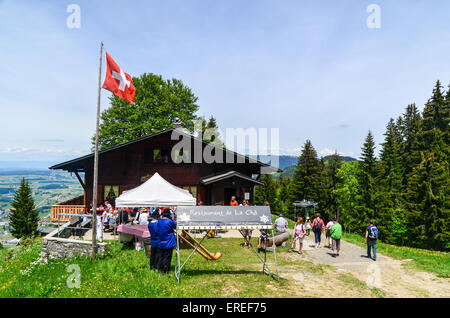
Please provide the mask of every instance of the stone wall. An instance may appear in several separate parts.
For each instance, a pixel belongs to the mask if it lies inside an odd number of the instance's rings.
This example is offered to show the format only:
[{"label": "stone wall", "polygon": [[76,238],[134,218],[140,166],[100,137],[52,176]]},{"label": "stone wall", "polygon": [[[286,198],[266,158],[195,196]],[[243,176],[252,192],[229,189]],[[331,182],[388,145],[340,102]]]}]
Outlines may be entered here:
[{"label": "stone wall", "polygon": [[[56,229],[42,239],[41,262],[45,262],[49,259],[60,258],[70,258],[78,255],[89,256],[92,254],[92,242],[65,238],[70,235],[69,222],[66,223],[58,229]],[[98,242],[97,245],[98,248],[97,253],[102,254],[106,252],[108,244]]]}]

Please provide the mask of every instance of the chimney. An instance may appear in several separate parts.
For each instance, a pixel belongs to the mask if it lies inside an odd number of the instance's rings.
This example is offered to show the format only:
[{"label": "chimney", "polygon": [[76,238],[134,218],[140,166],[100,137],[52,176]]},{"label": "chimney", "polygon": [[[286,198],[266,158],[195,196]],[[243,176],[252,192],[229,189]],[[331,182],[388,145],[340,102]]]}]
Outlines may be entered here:
[{"label": "chimney", "polygon": [[176,116],[175,121],[173,125],[173,128],[178,129],[176,128],[180,128],[182,127],[180,119],[177,117]]}]

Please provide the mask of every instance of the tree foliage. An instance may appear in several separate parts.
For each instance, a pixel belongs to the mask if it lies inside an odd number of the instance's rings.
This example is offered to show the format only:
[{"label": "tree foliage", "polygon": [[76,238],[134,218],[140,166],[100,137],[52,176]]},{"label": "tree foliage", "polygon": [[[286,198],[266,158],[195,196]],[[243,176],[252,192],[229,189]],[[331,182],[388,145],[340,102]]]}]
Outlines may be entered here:
[{"label": "tree foliage", "polygon": [[289,188],[289,214],[292,218],[294,209],[292,205],[295,201],[310,200],[318,203],[319,207],[323,212],[324,203],[323,196],[323,191],[325,187],[324,174],[324,166],[322,161],[317,158],[317,154],[310,140],[307,140],[299,157]]},{"label": "tree foliage", "polygon": [[39,213],[35,207],[34,201],[32,197],[32,192],[30,187],[27,181],[22,177],[21,183],[18,189],[12,202],[12,207],[11,212],[9,217],[10,221],[11,233],[14,237],[19,238],[23,238],[33,236],[37,233],[37,230],[39,218]]},{"label": "tree foliage", "polygon": [[[177,117],[181,122],[183,127],[193,130],[193,121],[197,118],[195,114],[199,107],[196,103],[198,99],[189,87],[185,86],[182,81],[177,79],[165,80],[161,76],[150,73],[145,73],[138,77],[133,77],[132,81],[136,89],[135,100],[135,104],[131,104],[124,100],[114,95],[109,97],[111,106],[103,111],[101,115],[101,123],[99,129],[99,149],[105,149],[126,142],[172,127]],[[92,142],[95,143],[95,135]]]},{"label": "tree foliage", "polygon": [[368,219],[374,219],[379,229],[379,237],[384,241],[393,244],[440,250],[450,250],[450,192],[449,157],[450,90],[444,91],[441,83],[437,81],[430,98],[426,104],[421,114],[415,104],[408,105],[404,113],[397,120],[391,119],[386,126],[385,139],[381,145],[380,158],[375,157],[375,143],[370,131],[364,143],[359,163],[346,163],[336,172],[339,181],[332,191],[342,212],[341,221],[346,230],[362,233]]}]

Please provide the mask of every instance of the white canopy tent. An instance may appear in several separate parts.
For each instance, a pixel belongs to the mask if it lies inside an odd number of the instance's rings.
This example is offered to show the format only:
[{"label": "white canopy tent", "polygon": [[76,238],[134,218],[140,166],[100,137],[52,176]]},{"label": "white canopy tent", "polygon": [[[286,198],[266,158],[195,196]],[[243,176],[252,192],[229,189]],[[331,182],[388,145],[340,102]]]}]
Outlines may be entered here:
[{"label": "white canopy tent", "polygon": [[155,173],[151,178],[139,186],[130,190],[123,192],[115,201],[117,207],[128,208],[158,206],[192,206],[196,205],[196,200],[188,191],[175,186],[168,182],[157,173]]}]

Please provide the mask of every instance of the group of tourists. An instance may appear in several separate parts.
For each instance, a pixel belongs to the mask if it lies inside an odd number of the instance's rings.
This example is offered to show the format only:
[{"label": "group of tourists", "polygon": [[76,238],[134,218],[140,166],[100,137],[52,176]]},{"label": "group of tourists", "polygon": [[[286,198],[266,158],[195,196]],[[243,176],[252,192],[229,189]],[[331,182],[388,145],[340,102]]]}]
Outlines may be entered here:
[{"label": "group of tourists", "polygon": [[[304,224],[302,217],[298,217],[293,232],[291,241],[290,252],[294,250],[294,245],[298,240],[299,246],[298,253],[302,254],[304,238],[309,235],[309,230],[312,230],[314,234],[315,244],[314,249],[321,249],[321,238],[324,231],[328,244],[328,248],[332,249],[332,256],[335,257],[339,256],[341,247],[342,227],[336,218],[330,218],[326,225],[321,217],[320,213],[316,213],[312,222],[312,224],[308,216]],[[373,221],[370,221],[365,234],[365,241],[367,245],[367,257],[376,261],[376,244],[378,237],[378,230]],[[287,221],[281,213],[275,221],[275,229],[278,234],[286,232],[288,225]]]},{"label": "group of tourists", "polygon": [[[116,208],[109,202],[105,200],[104,204],[98,204],[96,211],[96,237],[99,242],[103,242],[103,232],[111,232],[116,230],[118,225],[123,224],[131,224],[136,225],[138,224],[147,226],[151,215],[156,214],[161,217],[164,212],[168,212],[172,220],[176,218],[176,207],[153,207],[131,208]],[[88,209],[88,211],[92,212],[92,202]]]}]

